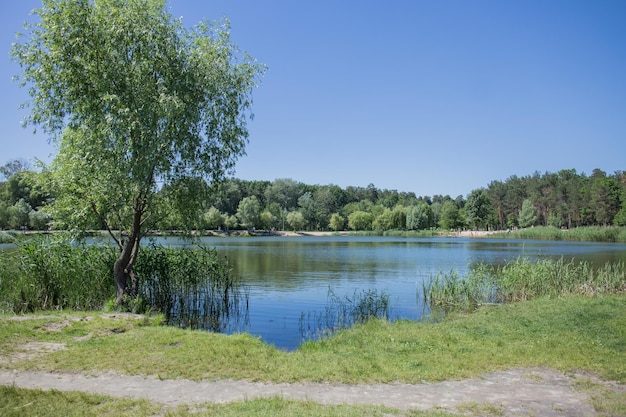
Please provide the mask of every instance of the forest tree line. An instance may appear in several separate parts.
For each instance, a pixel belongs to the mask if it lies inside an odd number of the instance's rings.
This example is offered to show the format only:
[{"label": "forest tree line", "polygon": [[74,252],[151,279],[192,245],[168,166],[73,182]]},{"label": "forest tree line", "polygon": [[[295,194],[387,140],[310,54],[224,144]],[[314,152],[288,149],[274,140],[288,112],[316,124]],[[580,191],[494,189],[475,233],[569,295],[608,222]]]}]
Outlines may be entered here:
[{"label": "forest tree line", "polygon": [[[190,226],[183,220],[192,213],[193,228],[201,230],[234,230],[238,229],[318,231],[335,230],[374,231],[444,229],[501,230],[518,227],[523,228],[536,225],[569,228],[581,226],[613,225],[626,226],[626,172],[620,171],[610,174],[596,168],[590,176],[571,169],[553,173],[547,172],[493,181],[485,187],[473,190],[466,196],[452,197],[448,195],[419,196],[414,193],[378,188],[371,184],[366,187],[350,186],[344,188],[334,185],[309,185],[287,178],[270,181],[251,181],[232,178],[213,186],[206,184],[179,184],[180,191],[203,194],[203,212],[186,213],[184,207],[169,207],[166,199],[160,202],[163,214],[157,225],[159,230],[178,230]],[[0,229],[27,229],[42,230],[67,228],[63,216],[58,214],[53,218],[47,209],[55,198],[55,191],[46,181],[45,172],[33,171],[25,161],[15,160],[0,166]],[[95,215],[90,221],[93,229],[103,228],[98,219]]]}]

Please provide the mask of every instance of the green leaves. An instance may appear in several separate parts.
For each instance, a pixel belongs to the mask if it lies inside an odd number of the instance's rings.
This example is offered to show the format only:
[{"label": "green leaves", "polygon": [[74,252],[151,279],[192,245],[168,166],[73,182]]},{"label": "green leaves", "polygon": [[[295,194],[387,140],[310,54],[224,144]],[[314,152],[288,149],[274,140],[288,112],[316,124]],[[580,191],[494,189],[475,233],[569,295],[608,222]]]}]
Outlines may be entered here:
[{"label": "green leaves", "polygon": [[[66,214],[65,221],[82,229],[94,221],[86,221],[85,211],[90,211],[102,222],[110,227],[130,232],[134,217],[140,216],[145,227],[151,227],[148,218],[155,218],[155,194],[169,185],[192,183],[197,180],[219,181],[232,169],[237,158],[243,154],[248,138],[246,121],[252,101],[251,92],[265,68],[246,55],[242,56],[230,41],[228,21],[218,26],[204,21],[190,31],[166,11],[165,2],[156,0],[43,0],[42,8],[35,11],[40,21],[26,28],[29,34],[13,47],[12,55],[22,66],[22,80],[31,95],[31,112],[27,123],[41,126],[54,137],[59,145],[59,153],[50,170],[52,180],[58,188],[57,211]],[[194,199],[194,193],[174,192],[168,198]],[[188,207],[185,203],[171,206]]]}]

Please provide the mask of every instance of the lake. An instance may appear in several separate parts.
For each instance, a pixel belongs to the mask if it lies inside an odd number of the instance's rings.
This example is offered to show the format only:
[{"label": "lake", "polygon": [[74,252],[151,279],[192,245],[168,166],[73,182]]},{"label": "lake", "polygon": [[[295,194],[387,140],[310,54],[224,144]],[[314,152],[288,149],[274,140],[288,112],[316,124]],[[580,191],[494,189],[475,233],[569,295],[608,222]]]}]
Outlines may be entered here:
[{"label": "lake", "polygon": [[[301,317],[323,312],[328,303],[329,290],[339,297],[352,296],[356,291],[371,290],[384,291],[389,297],[391,319],[419,320],[424,311],[421,292],[423,282],[440,272],[448,272],[453,269],[464,275],[474,263],[501,264],[522,257],[532,259],[547,258],[586,261],[600,267],[607,262],[626,262],[626,244],[540,241],[497,239],[441,238],[402,238],[330,236],[326,237],[264,237],[202,238],[200,243],[216,249],[228,259],[236,276],[240,276],[249,291],[249,314],[245,323],[230,326],[228,332],[248,332],[281,349],[293,350],[302,342]],[[174,247],[188,244],[178,238],[157,238],[156,243]]]}]

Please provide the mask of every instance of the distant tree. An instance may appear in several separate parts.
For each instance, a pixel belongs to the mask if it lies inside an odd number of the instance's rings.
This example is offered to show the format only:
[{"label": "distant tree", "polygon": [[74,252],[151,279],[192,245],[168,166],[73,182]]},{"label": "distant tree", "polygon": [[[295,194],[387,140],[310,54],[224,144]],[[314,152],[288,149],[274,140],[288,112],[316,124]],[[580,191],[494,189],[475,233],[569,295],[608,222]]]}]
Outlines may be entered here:
[{"label": "distant tree", "polygon": [[337,213],[333,213],[331,216],[329,223],[329,227],[331,230],[338,231],[344,230],[345,224],[345,218],[340,215]]},{"label": "distant tree", "polygon": [[430,228],[433,224],[433,215],[431,207],[426,203],[424,202],[420,202],[415,205],[408,208],[407,212],[406,221],[406,225],[407,229],[412,230],[422,230]]},{"label": "distant tree", "polygon": [[470,227],[482,229],[486,229],[493,217],[494,210],[488,197],[484,189],[476,189],[470,193],[465,204],[465,209],[467,216],[467,221]]},{"label": "distant tree", "polygon": [[387,208],[392,209],[399,203],[400,197],[396,190],[385,190],[381,192],[382,196],[379,196],[378,203],[379,204]]},{"label": "distant tree", "polygon": [[234,215],[236,212],[240,201],[247,196],[241,186],[241,181],[231,179],[227,179],[217,185],[212,193],[210,193],[206,201],[208,205],[213,206],[223,213],[229,215]]},{"label": "distant tree", "polygon": [[277,179],[265,190],[265,197],[268,204],[272,203],[276,203],[284,209],[291,210],[297,208],[298,204],[298,198],[303,194],[303,184],[297,182],[289,178]]},{"label": "distant tree", "polygon": [[391,209],[385,207],[382,213],[375,217],[372,224],[372,229],[379,231],[385,231],[393,229],[393,214]]},{"label": "distant tree", "polygon": [[433,202],[430,206],[431,210],[433,214],[433,225],[439,225],[441,214],[443,204],[439,202]]},{"label": "distant tree", "polygon": [[9,227],[10,217],[9,205],[4,201],[0,201],[0,229],[4,229]]},{"label": "distant tree", "polygon": [[258,226],[260,222],[261,207],[259,201],[254,195],[250,197],[245,197],[239,204],[237,212],[237,217],[241,225],[248,228],[252,228]]},{"label": "distant tree", "polygon": [[342,210],[343,215],[347,217],[354,212],[359,211],[367,212],[371,212],[374,206],[372,202],[368,200],[359,200],[361,201],[351,202],[345,205]]},{"label": "distant tree", "polygon": [[297,211],[291,211],[286,215],[286,220],[288,224],[293,231],[302,230],[305,224],[305,220],[304,217],[301,212]]},{"label": "distant tree", "polygon": [[598,175],[597,177],[593,177],[591,182],[589,206],[594,213],[596,223],[602,225],[608,225],[613,223],[613,219],[620,209],[622,202],[621,200],[622,192],[620,185],[615,179]]},{"label": "distant tree", "polygon": [[505,200],[507,188],[505,184],[501,181],[492,181],[488,186],[486,192],[491,204],[495,211],[498,223],[500,229],[504,228],[507,223],[507,219],[505,205]]},{"label": "distant tree", "polygon": [[224,226],[229,230],[236,229],[238,226],[238,220],[236,216],[234,215],[228,215],[224,214]]},{"label": "distant tree", "polygon": [[525,199],[522,204],[522,207],[519,213],[518,220],[520,227],[524,228],[532,226],[536,224],[537,220],[537,212],[536,208],[530,199]]},{"label": "distant tree", "polygon": [[224,225],[224,217],[222,213],[218,209],[214,207],[210,207],[207,212],[204,213],[204,220],[205,226],[209,229],[217,229]]},{"label": "distant tree", "polygon": [[30,171],[30,164],[23,159],[16,159],[6,163],[6,164],[0,167],[0,175],[4,176],[7,179],[16,174],[20,172],[26,171]]},{"label": "distant tree", "polygon": [[442,229],[450,230],[459,228],[463,226],[460,215],[459,209],[455,201],[447,200],[442,204],[441,210],[439,224]]},{"label": "distant tree", "polygon": [[622,204],[620,211],[616,214],[613,221],[615,225],[620,226],[626,226],[626,202],[625,200]]},{"label": "distant tree", "polygon": [[32,171],[22,170],[11,175],[3,185],[2,189],[4,195],[1,197],[10,204],[14,204],[21,199],[25,200],[31,207],[36,208],[44,205],[50,197],[49,193],[43,188],[39,173]]},{"label": "distant tree", "polygon": [[17,228],[26,227],[29,225],[29,215],[32,211],[32,207],[23,199],[21,199],[12,206],[8,208],[9,220],[9,226],[13,228]]},{"label": "distant tree", "polygon": [[372,213],[361,211],[355,211],[348,216],[348,227],[353,230],[357,231],[364,230],[372,230],[372,225],[374,217],[373,217]]},{"label": "distant tree", "polygon": [[260,223],[263,228],[267,230],[269,230],[276,227],[278,218],[270,211],[270,210],[266,209],[261,212],[260,217]]},{"label": "distant tree", "polygon": [[[26,28],[27,32],[13,48],[12,56],[22,67],[21,85],[26,85],[31,98],[27,123],[42,126],[60,148],[49,172],[51,180],[59,191],[54,206],[71,226],[81,229],[86,227],[86,212],[91,211],[99,217],[121,250],[113,267],[118,304],[126,293],[135,294],[138,283],[133,271],[142,238],[165,214],[162,209],[173,206],[173,199],[183,199],[185,212],[198,214],[182,218],[190,228],[200,215],[204,202],[193,186],[204,180],[213,183],[220,181],[233,167],[239,156],[243,155],[248,136],[247,113],[252,103],[251,93],[264,69],[246,55],[242,57],[230,40],[228,22],[218,26],[206,21],[189,30],[169,14],[164,0],[117,0],[79,1],[43,0],[42,8],[35,10],[38,20]],[[186,184],[168,189],[189,191],[166,196],[157,192],[168,184]],[[169,201],[167,207],[160,202],[161,198]]]},{"label": "distant tree", "polygon": [[29,214],[29,224],[32,229],[37,230],[46,230],[52,218],[45,212],[41,210],[32,210]]}]

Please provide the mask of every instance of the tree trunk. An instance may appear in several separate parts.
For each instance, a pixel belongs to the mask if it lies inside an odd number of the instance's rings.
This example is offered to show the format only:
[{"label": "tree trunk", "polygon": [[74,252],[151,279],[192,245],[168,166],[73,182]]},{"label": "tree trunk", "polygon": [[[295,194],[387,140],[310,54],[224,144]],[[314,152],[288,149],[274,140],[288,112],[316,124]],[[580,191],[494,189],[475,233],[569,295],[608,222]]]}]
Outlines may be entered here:
[{"label": "tree trunk", "polygon": [[[141,219],[143,212],[142,207],[136,204],[135,209],[132,229],[128,240],[122,244],[120,254],[114,265],[114,278],[116,290],[116,305],[122,302],[124,294],[136,295],[138,287],[137,279],[132,269],[138,253],[141,239]],[[131,281],[129,286],[129,277]]]},{"label": "tree trunk", "polygon": [[121,304],[124,295],[126,291],[127,285],[127,275],[125,272],[126,266],[122,255],[123,251],[114,264],[114,277],[116,292],[116,303],[117,305]]}]

